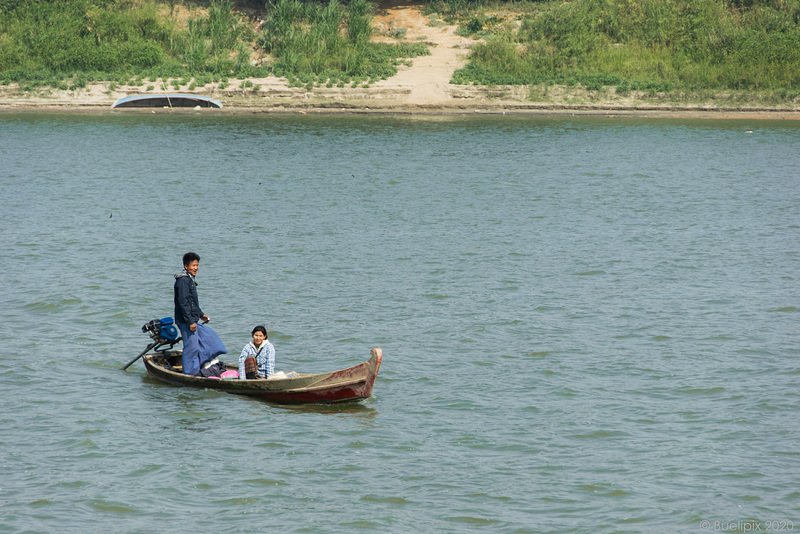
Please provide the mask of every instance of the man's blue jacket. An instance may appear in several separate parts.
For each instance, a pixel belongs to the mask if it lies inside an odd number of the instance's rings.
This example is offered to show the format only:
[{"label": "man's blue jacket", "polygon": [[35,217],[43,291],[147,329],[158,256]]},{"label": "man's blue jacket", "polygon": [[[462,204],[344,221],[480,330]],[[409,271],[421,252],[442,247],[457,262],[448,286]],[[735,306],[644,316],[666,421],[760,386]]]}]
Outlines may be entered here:
[{"label": "man's blue jacket", "polygon": [[197,323],[204,314],[199,306],[198,296],[196,288],[197,285],[193,278],[185,270],[175,275],[174,292],[174,302],[175,306],[174,317],[175,323],[192,324]]}]

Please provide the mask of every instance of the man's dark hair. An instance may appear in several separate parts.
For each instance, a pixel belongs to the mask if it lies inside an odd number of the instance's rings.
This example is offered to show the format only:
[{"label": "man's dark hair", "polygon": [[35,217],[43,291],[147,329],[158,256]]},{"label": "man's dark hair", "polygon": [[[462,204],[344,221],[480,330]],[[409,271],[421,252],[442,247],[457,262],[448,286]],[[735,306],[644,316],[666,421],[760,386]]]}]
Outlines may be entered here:
[{"label": "man's dark hair", "polygon": [[251,333],[251,335],[253,335],[257,332],[261,331],[264,335],[266,340],[268,338],[267,331],[265,327],[260,325],[255,327]]},{"label": "man's dark hair", "polygon": [[196,261],[200,262],[200,256],[197,254],[193,252],[187,252],[183,257],[183,265],[186,266],[190,264],[191,262]]}]

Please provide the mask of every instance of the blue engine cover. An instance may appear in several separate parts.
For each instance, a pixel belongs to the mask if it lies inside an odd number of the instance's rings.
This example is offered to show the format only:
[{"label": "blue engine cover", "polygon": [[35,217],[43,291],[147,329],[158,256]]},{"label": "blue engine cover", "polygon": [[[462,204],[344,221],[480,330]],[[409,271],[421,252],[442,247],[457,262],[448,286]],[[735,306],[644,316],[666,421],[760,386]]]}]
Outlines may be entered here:
[{"label": "blue engine cover", "polygon": [[161,329],[159,335],[160,337],[169,341],[176,340],[179,336],[179,332],[177,328],[174,324],[166,324],[166,325],[162,323]]}]

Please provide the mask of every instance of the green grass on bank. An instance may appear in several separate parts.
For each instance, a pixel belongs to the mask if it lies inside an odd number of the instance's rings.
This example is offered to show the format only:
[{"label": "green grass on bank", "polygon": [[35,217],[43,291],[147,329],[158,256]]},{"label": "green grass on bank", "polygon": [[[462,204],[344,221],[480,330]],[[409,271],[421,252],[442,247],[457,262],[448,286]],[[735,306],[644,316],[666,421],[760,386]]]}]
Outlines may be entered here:
[{"label": "green grass on bank", "polygon": [[373,31],[372,20],[374,6],[367,0],[350,0],[346,7],[337,0],[331,0],[327,3],[296,0],[276,0],[270,7],[264,28],[259,39],[259,44],[276,58],[273,66],[275,74],[306,85],[323,83],[340,85],[385,79],[396,74],[400,58],[410,58],[429,54],[427,46],[421,43],[407,44],[374,43],[370,41]]},{"label": "green grass on bank", "polygon": [[61,86],[69,79],[78,86],[94,80],[141,84],[144,78],[198,79],[199,83],[255,73],[249,62],[250,54],[248,43],[256,37],[244,20],[232,11],[232,4],[226,0],[214,1],[207,10],[192,9],[184,20],[179,19],[174,3],[126,0],[79,0],[59,1],[37,0],[0,0],[0,83],[19,82],[28,86],[45,85]]},{"label": "green grass on bank", "polygon": [[[142,85],[148,80],[169,79],[177,86],[238,78],[261,77],[273,74],[286,77],[296,84],[333,83],[342,84],[381,79],[392,76],[401,60],[429,53],[425,44],[395,45],[370,42],[373,5],[367,0],[352,0],[346,5],[334,0],[325,3],[308,0],[274,0],[267,5],[265,22],[259,34],[253,29],[255,25],[238,11],[230,0],[214,0],[210,2],[133,0],[0,0],[0,83],[18,82],[26,88],[47,85],[60,88],[85,86],[90,81],[111,81],[115,83]],[[269,53],[267,64],[254,65],[252,58],[260,52]]]},{"label": "green grass on bank", "polygon": [[453,83],[529,85],[580,84],[590,89],[614,85],[618,94],[633,91],[657,92],[714,90],[721,91],[774,91],[788,98],[796,98],[800,92],[800,0],[551,0],[524,4],[522,15],[504,15],[505,3],[479,7],[464,0],[452,0],[431,6],[461,21],[460,33],[485,38],[485,43],[474,45],[468,66],[455,73]]},{"label": "green grass on bank", "polygon": [[[209,0],[0,0],[0,85],[18,81],[22,87],[81,87],[92,81],[153,86],[160,79],[161,89],[199,86],[211,82],[279,75],[296,85],[357,85],[392,76],[401,62],[429,52],[425,44],[388,44],[371,41],[374,6],[367,0]],[[590,90],[613,87],[617,95],[635,92],[698,95],[716,92],[770,94],[785,100],[800,98],[800,0],[430,0],[428,11],[460,24],[459,33],[484,39],[473,47],[468,65],[456,72],[452,82],[485,85],[578,85]],[[243,14],[242,7],[259,9],[263,17],[261,26]]]}]

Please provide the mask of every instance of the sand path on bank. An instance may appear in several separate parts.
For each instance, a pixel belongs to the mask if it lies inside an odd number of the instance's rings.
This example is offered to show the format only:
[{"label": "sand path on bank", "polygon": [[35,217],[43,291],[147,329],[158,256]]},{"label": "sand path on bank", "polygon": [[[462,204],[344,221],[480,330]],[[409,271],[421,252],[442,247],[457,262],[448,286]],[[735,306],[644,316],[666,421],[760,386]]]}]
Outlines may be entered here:
[{"label": "sand path on bank", "polygon": [[[430,44],[430,55],[413,58],[411,66],[401,66],[394,77],[374,83],[375,87],[390,87],[410,90],[405,100],[407,104],[418,105],[438,105],[453,100],[447,89],[454,72],[466,64],[470,45],[476,41],[455,35],[457,27],[444,24],[440,21],[436,21],[436,25],[430,25],[430,19],[421,13],[421,5],[395,0],[385,0],[379,4],[378,13],[374,20],[377,32],[383,34],[405,30],[404,42],[424,42]],[[396,42],[395,38],[385,40]]]}]

